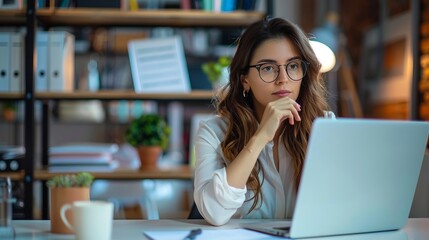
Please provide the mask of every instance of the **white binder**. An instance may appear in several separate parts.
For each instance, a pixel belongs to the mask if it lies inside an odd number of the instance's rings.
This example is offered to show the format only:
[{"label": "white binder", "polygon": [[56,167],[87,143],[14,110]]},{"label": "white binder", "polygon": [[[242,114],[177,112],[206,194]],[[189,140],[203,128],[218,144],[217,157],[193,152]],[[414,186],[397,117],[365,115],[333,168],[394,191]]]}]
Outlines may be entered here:
[{"label": "white binder", "polygon": [[23,92],[24,66],[24,52],[23,35],[20,33],[12,33],[10,39],[11,43],[10,74],[10,92]]},{"label": "white binder", "polygon": [[0,92],[9,92],[10,90],[10,57],[11,53],[10,46],[10,33],[2,32],[4,33],[0,33]]},{"label": "white binder", "polygon": [[49,63],[48,72],[49,72],[48,79],[48,87],[49,91],[58,92],[73,91],[74,87],[74,44],[75,42],[74,35],[64,31],[50,31],[49,34],[48,63]]},{"label": "white binder", "polygon": [[48,70],[48,32],[44,32],[40,31],[36,33],[36,67],[35,86],[35,90],[38,92],[44,92],[48,91],[48,82],[47,78]]}]

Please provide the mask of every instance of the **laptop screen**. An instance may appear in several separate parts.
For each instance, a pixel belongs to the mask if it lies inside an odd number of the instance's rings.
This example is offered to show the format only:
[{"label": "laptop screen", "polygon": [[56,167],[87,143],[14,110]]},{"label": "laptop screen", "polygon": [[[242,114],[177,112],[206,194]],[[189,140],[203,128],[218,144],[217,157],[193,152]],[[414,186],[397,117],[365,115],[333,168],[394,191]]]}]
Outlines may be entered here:
[{"label": "laptop screen", "polygon": [[243,227],[275,235],[296,238],[326,236],[383,231],[402,228],[405,224],[409,214],[421,167],[426,147],[429,129],[429,122],[379,120],[338,118],[337,120],[323,119],[317,119],[313,124],[297,198],[293,219],[291,223],[290,232],[280,228],[279,222],[251,224],[247,224]]}]

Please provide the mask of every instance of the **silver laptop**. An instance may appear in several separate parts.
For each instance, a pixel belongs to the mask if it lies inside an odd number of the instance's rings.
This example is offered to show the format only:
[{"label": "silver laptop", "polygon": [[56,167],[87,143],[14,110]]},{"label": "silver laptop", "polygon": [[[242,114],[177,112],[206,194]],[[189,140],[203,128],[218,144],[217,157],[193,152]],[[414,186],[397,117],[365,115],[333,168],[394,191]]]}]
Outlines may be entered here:
[{"label": "silver laptop", "polygon": [[313,125],[300,184],[293,218],[290,224],[276,222],[249,224],[243,224],[242,227],[274,235],[293,238],[315,237],[394,230],[402,228],[406,223],[412,203],[427,143],[429,128],[429,122],[381,120],[354,119],[340,118],[336,120],[317,119]]}]

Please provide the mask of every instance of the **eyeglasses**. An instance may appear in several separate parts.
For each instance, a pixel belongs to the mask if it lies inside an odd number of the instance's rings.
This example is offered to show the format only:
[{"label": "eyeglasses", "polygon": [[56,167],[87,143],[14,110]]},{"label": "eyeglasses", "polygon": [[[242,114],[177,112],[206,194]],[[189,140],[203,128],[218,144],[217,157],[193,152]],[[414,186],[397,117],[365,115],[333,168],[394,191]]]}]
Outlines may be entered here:
[{"label": "eyeglasses", "polygon": [[291,80],[295,81],[299,81],[303,79],[306,74],[309,63],[303,60],[299,59],[294,59],[296,60],[291,61],[285,65],[279,65],[272,63],[264,63],[253,65],[248,66],[249,69],[253,67],[257,69],[260,77],[263,82],[269,83],[273,82],[278,78],[280,71],[281,66],[285,67],[287,75]]}]

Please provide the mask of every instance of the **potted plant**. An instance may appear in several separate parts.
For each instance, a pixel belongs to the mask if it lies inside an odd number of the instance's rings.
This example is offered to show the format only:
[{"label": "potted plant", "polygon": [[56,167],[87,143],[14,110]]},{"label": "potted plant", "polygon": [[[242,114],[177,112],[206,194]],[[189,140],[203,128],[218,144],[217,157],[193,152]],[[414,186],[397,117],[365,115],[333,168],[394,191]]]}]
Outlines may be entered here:
[{"label": "potted plant", "polygon": [[[70,204],[75,201],[90,201],[90,187],[93,181],[94,177],[90,173],[82,172],[82,173],[62,175],[57,175],[47,181],[46,185],[47,185],[50,191],[50,212],[51,228],[51,232],[55,233],[64,234],[71,234],[74,232],[65,225],[61,219],[60,215],[60,211],[61,207],[65,204]],[[68,219],[73,220],[72,211],[68,211],[66,214]]]},{"label": "potted plant", "polygon": [[127,142],[136,148],[140,158],[141,165],[140,169],[145,169],[156,168],[158,160],[163,150],[167,148],[168,144],[169,136],[171,129],[161,116],[154,114],[144,114],[139,117],[132,120],[128,128],[125,133],[125,138]]},{"label": "potted plant", "polygon": [[5,120],[10,122],[15,121],[16,117],[16,113],[17,109],[16,103],[13,101],[5,101],[3,105],[3,117]]},{"label": "potted plant", "polygon": [[209,62],[202,64],[202,71],[205,73],[209,80],[212,84],[213,88],[216,89],[225,85],[229,80],[229,75],[228,68],[231,62],[230,58],[226,56],[220,56],[216,62]]}]

